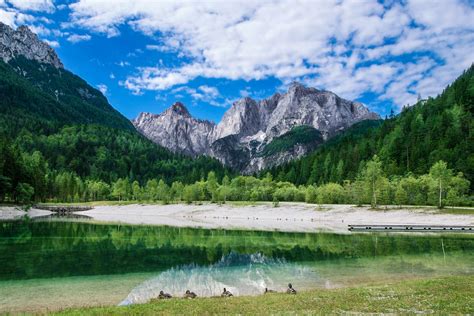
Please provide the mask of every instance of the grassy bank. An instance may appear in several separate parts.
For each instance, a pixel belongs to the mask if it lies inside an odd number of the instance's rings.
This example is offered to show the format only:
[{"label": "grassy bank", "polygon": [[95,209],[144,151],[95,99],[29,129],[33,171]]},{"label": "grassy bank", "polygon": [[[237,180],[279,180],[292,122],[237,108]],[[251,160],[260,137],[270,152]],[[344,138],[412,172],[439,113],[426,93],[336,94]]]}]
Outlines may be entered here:
[{"label": "grassy bank", "polygon": [[295,296],[280,294],[261,295],[257,297],[201,298],[193,300],[175,299],[164,301],[155,300],[147,304],[137,305],[126,307],[110,307],[74,309],[58,312],[57,315],[145,315],[168,314],[192,315],[213,314],[295,314],[362,313],[388,313],[407,314],[424,313],[447,314],[474,314],[474,276],[455,276],[424,280],[413,280],[382,286],[378,285],[361,287],[344,288],[329,290],[314,290],[300,293]]}]

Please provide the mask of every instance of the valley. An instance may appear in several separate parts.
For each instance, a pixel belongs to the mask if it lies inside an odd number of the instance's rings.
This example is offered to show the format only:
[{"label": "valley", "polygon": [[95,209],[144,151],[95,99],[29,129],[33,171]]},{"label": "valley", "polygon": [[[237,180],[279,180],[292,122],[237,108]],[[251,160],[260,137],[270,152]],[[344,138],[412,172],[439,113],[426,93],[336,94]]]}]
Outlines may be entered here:
[{"label": "valley", "polygon": [[[189,3],[189,7],[179,8],[182,3],[137,1],[116,3],[102,1],[0,1],[0,314],[116,315],[200,314],[473,314],[474,243],[474,65],[458,42],[469,47],[471,26],[459,17],[459,25],[449,25],[448,20],[470,10],[428,12],[421,20],[411,11],[416,3],[357,3],[357,10],[340,0],[331,11],[307,1],[284,9],[285,1],[254,3]],[[422,38],[423,48],[412,51],[411,27],[421,33],[431,31],[437,36]],[[392,28],[407,21],[401,30],[378,37],[388,19]],[[435,33],[425,21],[431,16],[440,17]],[[348,26],[345,21],[365,11],[371,13]],[[444,39],[439,52],[430,46],[436,37]],[[319,12],[335,18],[330,22],[312,16]],[[467,39],[449,43],[452,34],[462,34]],[[320,30],[334,24],[334,35]],[[261,15],[266,18],[255,25],[252,20]],[[318,10],[297,14],[301,8]],[[363,20],[365,29],[353,30]]]}]

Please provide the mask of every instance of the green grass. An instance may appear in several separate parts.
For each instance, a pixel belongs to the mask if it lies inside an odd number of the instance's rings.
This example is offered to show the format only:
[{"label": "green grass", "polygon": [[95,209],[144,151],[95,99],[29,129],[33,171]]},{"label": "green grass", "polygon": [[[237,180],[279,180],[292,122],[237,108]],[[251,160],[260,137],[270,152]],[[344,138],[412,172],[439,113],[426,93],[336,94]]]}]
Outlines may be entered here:
[{"label": "green grass", "polygon": [[407,314],[426,313],[445,314],[474,314],[474,276],[452,276],[442,278],[404,281],[397,283],[385,285],[376,285],[360,287],[342,288],[330,290],[314,290],[300,293],[294,296],[283,294],[273,294],[254,297],[210,298],[199,298],[194,300],[174,299],[163,301],[155,300],[146,304],[123,307],[109,307],[70,309],[55,313],[59,315],[146,315],[169,314],[192,315],[227,314],[265,315],[270,314],[319,314],[352,313],[384,313]]}]

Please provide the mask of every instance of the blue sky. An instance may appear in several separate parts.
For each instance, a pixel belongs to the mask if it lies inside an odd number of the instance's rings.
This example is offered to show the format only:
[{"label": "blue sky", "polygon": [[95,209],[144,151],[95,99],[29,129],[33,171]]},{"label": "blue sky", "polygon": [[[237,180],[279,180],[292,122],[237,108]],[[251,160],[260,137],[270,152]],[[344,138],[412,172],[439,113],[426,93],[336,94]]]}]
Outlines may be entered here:
[{"label": "blue sky", "polygon": [[393,108],[397,113],[405,104],[414,104],[419,93],[422,97],[435,96],[474,61],[474,2],[461,0],[427,1],[350,1],[336,0],[300,1],[294,0],[232,1],[201,1],[89,0],[67,1],[41,0],[0,0],[0,21],[15,27],[25,24],[56,49],[66,68],[77,74],[102,91],[113,106],[130,119],[143,111],[159,113],[177,101],[183,102],[194,116],[217,122],[234,101],[244,96],[260,99],[285,90],[292,81],[299,81],[309,86],[332,91],[344,98],[363,102],[372,110],[384,116]]}]

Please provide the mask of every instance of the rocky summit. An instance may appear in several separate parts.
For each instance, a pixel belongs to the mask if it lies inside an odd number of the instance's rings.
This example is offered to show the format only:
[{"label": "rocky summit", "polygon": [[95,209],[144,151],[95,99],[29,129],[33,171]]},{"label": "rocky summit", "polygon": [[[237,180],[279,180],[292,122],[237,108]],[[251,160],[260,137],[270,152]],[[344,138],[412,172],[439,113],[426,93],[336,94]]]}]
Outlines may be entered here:
[{"label": "rocky summit", "polygon": [[34,33],[26,26],[20,26],[15,30],[0,21],[0,57],[4,62],[8,62],[12,59],[20,55],[28,59],[37,61],[43,63],[50,64],[57,68],[63,68],[63,65],[56,53],[48,44],[40,40],[35,33]]},{"label": "rocky summit", "polygon": [[195,119],[190,114],[183,104],[178,102],[161,114],[157,115],[149,113],[141,113],[136,119],[132,121],[137,130],[154,142],[160,144],[174,152],[195,156],[203,154],[209,154],[208,150],[212,139],[211,135],[215,128],[215,124],[209,121]]},{"label": "rocky summit", "polygon": [[196,156],[207,155],[216,158],[226,165],[247,174],[278,165],[303,156],[333,136],[360,121],[380,119],[379,115],[370,111],[363,104],[343,99],[331,92],[308,87],[298,83],[293,83],[285,94],[278,93],[267,99],[257,101],[247,97],[236,101],[218,124],[193,118],[183,104],[177,103],[161,114],[141,113],[133,122],[137,130],[153,141],[175,152]]}]

